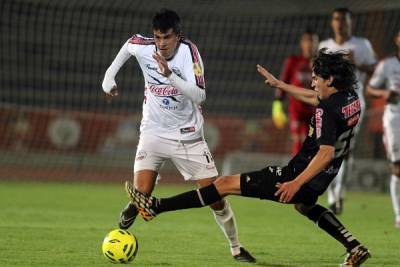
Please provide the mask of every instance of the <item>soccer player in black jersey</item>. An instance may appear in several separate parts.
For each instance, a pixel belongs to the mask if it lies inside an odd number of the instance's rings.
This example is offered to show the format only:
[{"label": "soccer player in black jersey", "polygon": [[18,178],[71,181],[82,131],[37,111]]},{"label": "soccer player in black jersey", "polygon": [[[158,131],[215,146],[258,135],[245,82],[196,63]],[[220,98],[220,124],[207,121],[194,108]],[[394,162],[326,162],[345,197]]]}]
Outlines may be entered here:
[{"label": "soccer player in black jersey", "polygon": [[168,198],[159,199],[139,192],[127,181],[126,188],[131,201],[136,205],[145,220],[149,220],[162,212],[206,206],[215,202],[228,195],[238,195],[275,201],[283,203],[294,204],[296,210],[307,217],[343,245],[348,253],[344,262],[341,266],[359,266],[370,257],[370,253],[342,224],[331,211],[317,204],[318,197],[322,195],[338,172],[344,157],[348,154],[353,131],[360,117],[361,111],[360,102],[355,91],[356,85],[355,67],[348,59],[348,55],[342,52],[328,53],[323,48],[313,62],[312,83],[313,90],[295,87],[277,79],[261,66],[257,64],[257,70],[265,79],[266,84],[284,91],[304,102],[315,106],[316,110],[309,126],[309,133],[297,155],[285,167],[269,166],[261,170],[234,175],[220,177],[211,185]]}]

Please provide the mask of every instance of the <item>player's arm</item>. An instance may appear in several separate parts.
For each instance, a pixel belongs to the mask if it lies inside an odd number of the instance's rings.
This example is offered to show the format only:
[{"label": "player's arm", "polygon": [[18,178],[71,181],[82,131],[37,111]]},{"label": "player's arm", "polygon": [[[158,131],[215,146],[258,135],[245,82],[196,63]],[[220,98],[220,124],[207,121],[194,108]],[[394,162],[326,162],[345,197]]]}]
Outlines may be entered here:
[{"label": "player's arm", "polygon": [[374,73],[369,82],[369,84],[366,91],[367,96],[374,98],[384,98],[387,102],[391,102],[395,103],[398,96],[397,92],[390,90],[386,90],[385,86],[387,79],[384,60],[383,62],[380,62],[376,68]]},{"label": "player's arm", "polygon": [[388,99],[390,94],[391,94],[391,91],[384,88],[375,88],[369,85],[367,87],[367,92],[366,90],[367,96],[374,98],[383,98],[387,100]]},{"label": "player's arm", "polygon": [[[159,66],[160,72],[163,76],[167,77],[171,84],[173,86],[181,93],[187,97],[196,104],[200,104],[205,101],[206,97],[205,90],[199,87],[195,82],[191,81],[186,81],[171,71],[168,66],[167,62],[164,57],[163,57],[157,53],[153,53],[153,57],[157,62]],[[193,69],[192,63],[190,66],[186,66]]]},{"label": "player's arm", "polygon": [[266,80],[264,82],[272,87],[280,89],[291,95],[297,99],[303,102],[311,105],[316,106],[319,104],[318,96],[316,92],[315,91],[303,88],[288,84],[282,81],[277,79],[271,74],[263,67],[261,65],[257,65],[257,70]]},{"label": "player's arm", "polygon": [[387,103],[390,103],[397,104],[399,100],[399,96],[400,96],[397,92],[383,88],[375,88],[370,85],[368,86],[367,87],[367,92],[366,90],[367,96],[374,98],[381,98],[385,99]]},{"label": "player's arm", "polygon": [[365,39],[364,40],[364,49],[363,53],[365,57],[365,59],[363,63],[355,66],[359,69],[359,70],[368,74],[368,75],[372,75],[374,71],[376,64],[376,62],[375,53],[369,40]]},{"label": "player's arm", "polygon": [[280,197],[279,201],[285,203],[289,202],[300,188],[304,184],[308,182],[319,173],[325,169],[333,159],[335,150],[334,146],[328,145],[320,145],[319,150],[304,171],[299,174],[295,179],[289,182],[282,184],[277,184],[278,189],[275,195]]},{"label": "player's arm", "polygon": [[117,96],[118,94],[117,86],[115,81],[115,77],[120,69],[124,64],[131,56],[131,55],[128,51],[128,47],[129,41],[124,44],[111,64],[107,70],[104,77],[102,84],[103,91],[104,91],[108,100],[110,101],[113,96]]}]

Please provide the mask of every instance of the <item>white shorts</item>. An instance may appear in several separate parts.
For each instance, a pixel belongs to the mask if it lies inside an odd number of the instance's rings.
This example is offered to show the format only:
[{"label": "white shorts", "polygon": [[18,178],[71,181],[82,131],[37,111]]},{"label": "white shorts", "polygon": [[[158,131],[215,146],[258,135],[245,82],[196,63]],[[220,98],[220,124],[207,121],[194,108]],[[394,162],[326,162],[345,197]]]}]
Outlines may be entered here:
[{"label": "white shorts", "polygon": [[400,128],[395,128],[387,126],[384,126],[384,131],[383,140],[388,158],[390,162],[394,163],[395,162],[400,161]]},{"label": "white shorts", "polygon": [[158,172],[166,160],[170,159],[182,175],[185,180],[197,180],[219,176],[213,158],[206,142],[200,138],[198,140],[188,141],[183,141],[171,140],[151,135],[141,135],[137,149],[134,166],[134,172],[142,170],[152,170]]}]

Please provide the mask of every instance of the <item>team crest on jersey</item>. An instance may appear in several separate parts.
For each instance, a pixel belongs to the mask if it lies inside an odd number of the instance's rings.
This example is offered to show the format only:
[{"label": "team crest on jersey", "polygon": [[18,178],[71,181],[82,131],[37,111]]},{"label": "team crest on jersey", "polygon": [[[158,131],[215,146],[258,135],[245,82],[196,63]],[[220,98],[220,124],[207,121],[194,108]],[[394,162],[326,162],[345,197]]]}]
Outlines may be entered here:
[{"label": "team crest on jersey", "polygon": [[136,159],[137,161],[142,160],[147,157],[147,153],[144,151],[139,151],[136,156]]},{"label": "team crest on jersey", "polygon": [[203,71],[199,63],[195,63],[193,64],[194,74],[197,76],[201,76],[203,75]]}]

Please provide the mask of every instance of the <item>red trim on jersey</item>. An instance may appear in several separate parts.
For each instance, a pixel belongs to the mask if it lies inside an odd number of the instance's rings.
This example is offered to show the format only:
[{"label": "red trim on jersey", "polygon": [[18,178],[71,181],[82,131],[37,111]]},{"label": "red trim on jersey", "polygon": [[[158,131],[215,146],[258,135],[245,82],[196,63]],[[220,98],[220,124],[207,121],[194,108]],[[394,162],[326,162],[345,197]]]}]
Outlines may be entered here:
[{"label": "red trim on jersey", "polygon": [[[186,39],[181,41],[184,43],[188,45],[190,49],[193,63],[194,64],[193,68],[196,65],[198,65],[198,67],[202,67],[201,63],[200,62],[200,56],[196,45],[190,41]],[[204,73],[201,75],[196,75],[196,73],[195,72],[196,85],[203,89],[205,88],[204,71],[203,69],[200,70]]]},{"label": "red trim on jersey", "polygon": [[155,43],[154,38],[149,38],[136,35],[133,35],[129,41],[129,43],[133,44],[144,45],[148,45],[153,44]]}]

